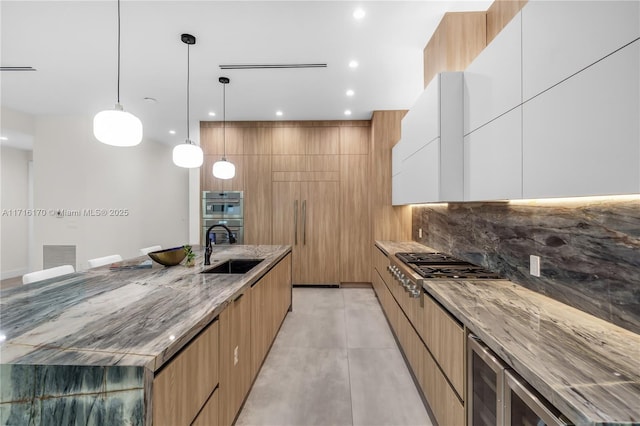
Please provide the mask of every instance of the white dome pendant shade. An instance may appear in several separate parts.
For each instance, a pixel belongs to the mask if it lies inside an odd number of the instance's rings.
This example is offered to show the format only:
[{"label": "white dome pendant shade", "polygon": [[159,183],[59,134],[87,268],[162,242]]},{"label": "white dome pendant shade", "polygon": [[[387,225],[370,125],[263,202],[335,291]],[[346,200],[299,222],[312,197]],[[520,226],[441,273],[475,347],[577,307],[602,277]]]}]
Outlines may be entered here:
[{"label": "white dome pendant shade", "polygon": [[212,169],[213,176],[220,179],[232,179],[235,175],[235,165],[232,163],[226,160],[226,158],[222,158],[221,160],[214,163]]},{"label": "white dome pendant shade", "polygon": [[93,125],[93,130],[95,138],[104,144],[121,147],[126,147],[138,145],[142,141],[143,133],[143,128],[140,119],[128,112],[124,111],[122,106],[118,103],[113,110],[105,110],[98,113],[94,116]]},{"label": "white dome pendant shade", "polygon": [[219,161],[215,162],[212,168],[212,173],[215,178],[222,179],[232,179],[235,175],[235,165],[232,163],[226,160],[226,86],[230,81],[230,79],[226,77],[220,77],[219,82],[223,84],[223,149],[224,153],[222,159]]},{"label": "white dome pendant shade", "polygon": [[113,110],[105,110],[98,113],[94,116],[93,125],[93,130],[95,138],[104,144],[121,147],[126,147],[138,145],[142,141],[143,133],[143,127],[139,118],[132,114],[125,111],[120,103],[120,7],[120,0],[117,1],[117,13],[118,29],[117,33],[118,47],[117,72],[117,102]]},{"label": "white dome pendant shade", "polygon": [[189,86],[190,79],[189,54],[189,47],[197,42],[195,36],[188,34],[181,34],[181,41],[187,45],[187,105],[186,110],[187,134],[187,138],[185,142],[174,147],[173,152],[173,162],[176,166],[186,168],[199,168],[203,163],[204,156],[202,149],[192,141],[189,139]]},{"label": "white dome pendant shade", "polygon": [[203,150],[188,139],[185,143],[177,145],[173,149],[173,163],[177,166],[185,168],[199,168],[203,163]]}]

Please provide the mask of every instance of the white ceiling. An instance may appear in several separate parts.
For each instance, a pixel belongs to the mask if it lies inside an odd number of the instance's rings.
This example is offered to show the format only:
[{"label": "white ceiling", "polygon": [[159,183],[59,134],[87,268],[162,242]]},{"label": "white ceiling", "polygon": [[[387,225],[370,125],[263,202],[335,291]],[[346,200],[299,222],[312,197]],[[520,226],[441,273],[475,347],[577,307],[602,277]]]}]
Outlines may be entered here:
[{"label": "white ceiling", "polygon": [[[125,109],[137,115],[143,122],[145,137],[169,144],[181,143],[186,138],[186,82],[187,46],[179,40],[184,32],[195,35],[198,43],[190,48],[191,82],[191,133],[196,136],[199,120],[222,120],[222,86],[218,81],[219,76],[228,76],[226,117],[228,121],[245,120],[324,120],[369,119],[373,110],[408,109],[423,88],[422,51],[445,11],[486,10],[492,1],[145,1],[123,0],[121,5],[122,29],[121,101]],[[85,115],[89,119],[100,110],[113,108],[116,100],[116,1],[2,1],[0,5],[1,33],[0,66],[34,66],[38,72],[0,72],[1,106],[35,116],[57,114]],[[328,63],[327,69],[220,70],[219,65],[248,63]],[[365,10],[366,16],[358,22],[351,14],[358,6]],[[346,66],[353,58],[361,64],[356,70]],[[347,88],[356,91],[351,99],[345,95]],[[274,115],[278,108],[285,113],[281,118]],[[157,98],[157,103],[145,101],[145,97]],[[353,111],[350,117],[343,115],[346,109]],[[217,117],[209,117],[208,111],[216,111]]]}]

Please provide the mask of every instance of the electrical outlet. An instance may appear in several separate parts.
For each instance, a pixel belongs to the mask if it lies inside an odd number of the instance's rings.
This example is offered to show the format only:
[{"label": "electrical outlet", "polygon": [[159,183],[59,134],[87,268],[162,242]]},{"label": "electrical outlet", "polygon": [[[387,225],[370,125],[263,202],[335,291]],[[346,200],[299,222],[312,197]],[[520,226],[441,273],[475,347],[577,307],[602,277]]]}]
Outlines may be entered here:
[{"label": "electrical outlet", "polygon": [[418,233],[418,238],[422,238],[423,232],[422,233],[422,228],[419,228]]},{"label": "electrical outlet", "polygon": [[530,255],[530,274],[537,277],[540,277],[540,257],[535,255]]},{"label": "electrical outlet", "polygon": [[237,345],[234,349],[234,367],[238,362],[239,361],[238,354],[238,347]]}]

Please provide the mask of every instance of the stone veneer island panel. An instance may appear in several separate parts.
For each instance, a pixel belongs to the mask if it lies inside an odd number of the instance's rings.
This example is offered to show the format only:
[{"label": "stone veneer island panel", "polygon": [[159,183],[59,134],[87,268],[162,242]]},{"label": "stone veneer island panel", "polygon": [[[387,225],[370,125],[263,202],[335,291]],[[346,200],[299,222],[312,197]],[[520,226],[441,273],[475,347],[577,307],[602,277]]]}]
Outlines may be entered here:
[{"label": "stone veneer island panel", "polygon": [[[246,274],[238,275],[201,274],[202,266],[190,268],[179,266],[167,268],[154,263],[150,269],[112,270],[107,266],[0,291],[0,330],[7,338],[0,343],[0,425],[39,424],[138,425],[151,424],[150,401],[154,374],[223,311],[230,300],[257,281],[292,250],[290,246],[234,246],[214,246],[211,266],[230,258],[266,259]],[[197,266],[203,263],[202,250],[194,247]],[[138,264],[147,258],[142,257],[124,262],[131,265]]]}]

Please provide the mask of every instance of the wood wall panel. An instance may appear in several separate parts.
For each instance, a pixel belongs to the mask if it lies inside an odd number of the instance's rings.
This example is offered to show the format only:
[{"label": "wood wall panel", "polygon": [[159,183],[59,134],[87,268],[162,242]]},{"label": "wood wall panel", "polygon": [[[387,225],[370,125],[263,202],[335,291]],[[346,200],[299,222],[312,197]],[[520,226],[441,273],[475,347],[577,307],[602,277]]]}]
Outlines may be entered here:
[{"label": "wood wall panel", "polygon": [[245,128],[243,140],[244,144],[244,155],[269,155],[271,154],[273,135],[273,128],[256,127],[254,128]]},{"label": "wood wall panel", "polygon": [[340,181],[340,172],[336,171],[337,172],[272,172],[272,182],[299,182],[306,181],[304,182],[335,181]]},{"label": "wood wall panel", "polygon": [[340,155],[369,154],[370,146],[371,142],[370,137],[370,126],[366,127],[339,127],[340,147]]},{"label": "wood wall panel", "polygon": [[307,171],[307,165],[306,156],[302,155],[272,155],[272,171],[277,172],[300,172]]},{"label": "wood wall panel", "polygon": [[401,120],[406,113],[405,109],[394,111],[375,111],[372,118],[372,149],[370,158],[371,164],[371,207],[373,228],[372,233],[372,240],[397,240],[402,241],[411,240],[411,206],[394,207],[391,203],[391,149],[400,139]]},{"label": "wood wall panel", "polygon": [[497,35],[512,19],[524,6],[527,2],[527,0],[495,0],[486,12],[486,43],[489,44]]},{"label": "wood wall panel", "polygon": [[306,171],[317,172],[336,172],[340,171],[340,156],[333,154],[335,155],[306,155]]}]

